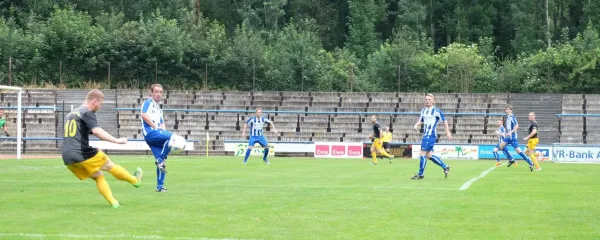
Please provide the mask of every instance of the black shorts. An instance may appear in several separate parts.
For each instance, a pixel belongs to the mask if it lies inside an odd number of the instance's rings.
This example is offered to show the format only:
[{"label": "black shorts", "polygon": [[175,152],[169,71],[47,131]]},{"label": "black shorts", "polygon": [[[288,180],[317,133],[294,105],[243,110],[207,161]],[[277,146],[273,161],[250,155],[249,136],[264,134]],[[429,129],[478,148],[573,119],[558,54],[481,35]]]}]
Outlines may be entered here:
[{"label": "black shorts", "polygon": [[383,142],[382,146],[383,146],[384,149],[390,149],[390,145],[389,142]]}]

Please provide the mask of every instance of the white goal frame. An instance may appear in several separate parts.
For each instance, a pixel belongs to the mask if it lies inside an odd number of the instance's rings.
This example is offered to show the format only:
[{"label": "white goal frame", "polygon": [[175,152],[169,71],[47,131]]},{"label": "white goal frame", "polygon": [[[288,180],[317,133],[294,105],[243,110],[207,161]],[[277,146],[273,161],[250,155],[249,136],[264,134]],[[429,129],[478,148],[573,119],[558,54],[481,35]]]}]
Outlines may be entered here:
[{"label": "white goal frame", "polygon": [[22,97],[23,89],[20,87],[6,86],[0,85],[0,90],[4,89],[7,90],[16,91],[18,92],[17,109],[17,156],[17,160],[21,160],[22,144],[22,140],[21,142],[22,136]]}]

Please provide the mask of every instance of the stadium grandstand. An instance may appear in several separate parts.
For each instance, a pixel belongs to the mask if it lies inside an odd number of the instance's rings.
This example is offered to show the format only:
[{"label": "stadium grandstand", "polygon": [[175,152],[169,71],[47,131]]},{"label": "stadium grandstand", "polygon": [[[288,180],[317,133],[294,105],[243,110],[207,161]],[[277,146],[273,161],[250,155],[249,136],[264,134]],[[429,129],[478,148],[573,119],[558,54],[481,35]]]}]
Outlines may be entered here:
[{"label": "stadium grandstand", "polygon": [[[246,118],[252,116],[255,108],[261,107],[267,116],[278,125],[279,134],[267,131],[267,137],[273,141],[366,142],[371,126],[367,115],[376,112],[382,125],[388,127],[393,134],[394,143],[416,143],[420,141],[420,134],[411,129],[416,119],[416,114],[423,106],[423,93],[334,93],[312,92],[250,92],[166,90],[161,106],[165,111],[167,128],[191,140],[203,140],[207,131],[211,137],[207,147],[212,154],[224,154],[224,140],[242,140],[240,130]],[[513,104],[517,118],[522,123],[527,123],[527,113],[535,110],[540,127],[541,144],[562,143],[600,144],[598,121],[586,116],[600,113],[600,96],[581,94],[503,94],[499,93],[481,94],[457,94],[437,93],[436,106],[444,111],[454,137],[451,143],[470,144],[490,144],[495,142],[494,121],[501,118],[505,104]],[[64,116],[73,108],[80,104],[88,90],[62,90],[26,89],[23,96],[23,121],[24,153],[58,152],[61,146],[61,136]],[[104,90],[105,104],[97,114],[101,127],[116,136],[142,140],[139,107],[148,94],[146,90],[119,90]],[[9,126],[16,123],[16,92],[2,92],[0,108],[4,109]],[[14,152],[16,142],[4,139],[1,143],[0,152]],[[206,141],[196,141],[194,154],[205,154]],[[9,127],[10,136],[16,136],[16,127]],[[447,139],[441,138],[438,143],[446,143]]]}]

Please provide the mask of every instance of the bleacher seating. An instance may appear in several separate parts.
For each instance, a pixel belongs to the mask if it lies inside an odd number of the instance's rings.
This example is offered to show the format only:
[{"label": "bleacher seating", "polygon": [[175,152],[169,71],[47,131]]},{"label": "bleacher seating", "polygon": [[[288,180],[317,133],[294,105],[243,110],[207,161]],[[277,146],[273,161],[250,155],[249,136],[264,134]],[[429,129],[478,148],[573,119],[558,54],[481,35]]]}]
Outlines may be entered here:
[{"label": "bleacher seating", "polygon": [[[273,141],[332,141],[355,142],[367,141],[372,129],[369,114],[350,114],[354,112],[394,112],[417,113],[423,108],[424,93],[346,93],[328,92],[324,93],[304,92],[236,92],[181,90],[166,90],[160,106],[164,109],[182,109],[176,112],[164,111],[167,128],[189,139],[197,140],[196,149],[204,151],[206,131],[210,134],[211,138],[209,147],[211,151],[223,151],[223,140],[241,140],[241,131],[246,120],[253,115],[255,108],[260,107],[265,111],[264,115],[274,121],[279,133],[266,131],[267,138]],[[453,136],[451,141],[441,137],[439,143],[495,144],[497,139],[494,133],[496,122],[502,116],[462,115],[466,113],[503,113],[504,108],[509,101],[509,94],[468,94],[436,94],[436,106],[443,111]],[[138,108],[149,95],[147,90],[126,90],[115,90],[116,107],[135,109],[117,111],[117,136],[138,139],[143,138],[140,128],[141,118]],[[600,144],[600,122],[597,117],[563,116],[560,120],[560,143],[581,143]],[[49,109],[25,109],[23,113],[23,137],[61,137],[62,113]],[[412,129],[419,116],[408,114],[407,115],[377,114],[381,127],[389,127],[393,134],[393,142],[415,143],[420,141],[422,134]],[[562,114],[600,114],[600,95],[566,94],[559,101],[562,107]],[[40,106],[55,106],[58,100],[56,91],[48,90],[28,89],[23,96],[23,106],[33,107]],[[26,151],[56,151],[61,141],[46,141],[26,141],[25,146]],[[0,97],[0,107],[16,107],[16,92],[1,92]],[[9,133],[16,137],[16,109],[9,109],[4,110],[8,116]],[[231,112],[197,111],[198,110],[234,110]],[[439,125],[438,134],[444,135],[443,124]],[[271,113],[267,111],[292,111],[293,113]],[[4,142],[1,148],[6,149],[13,145]],[[329,114],[317,114],[313,112],[329,112]],[[241,110],[248,112],[235,112]]]}]

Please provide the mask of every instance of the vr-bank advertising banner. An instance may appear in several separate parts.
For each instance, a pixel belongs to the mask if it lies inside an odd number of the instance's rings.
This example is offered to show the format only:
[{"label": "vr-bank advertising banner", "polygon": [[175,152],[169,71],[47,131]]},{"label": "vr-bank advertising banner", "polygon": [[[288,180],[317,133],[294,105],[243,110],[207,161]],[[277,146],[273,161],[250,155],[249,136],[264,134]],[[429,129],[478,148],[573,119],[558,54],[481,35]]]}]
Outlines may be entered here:
[{"label": "vr-bank advertising banner", "polygon": [[[553,160],[552,159],[552,146],[537,146],[535,150],[537,160],[549,161]],[[479,150],[478,159],[495,159],[493,152],[495,145],[479,145]],[[522,159],[522,157],[516,153],[516,151],[510,146],[506,146],[510,154],[516,159]],[[507,158],[502,151],[498,151],[501,160],[506,160]],[[520,150],[525,151],[525,147]]]},{"label": "vr-bank advertising banner", "polygon": [[[434,154],[438,156],[443,159],[455,159],[453,160],[461,159],[465,160],[469,159],[473,160],[474,159],[478,159],[478,149],[479,149],[477,145],[435,145],[433,150]],[[412,145],[412,158],[419,158],[419,154],[421,149],[421,145]]]},{"label": "vr-bank advertising banner", "polygon": [[555,162],[576,163],[584,163],[582,162],[591,163],[600,163],[600,146],[553,146],[553,159]]}]

